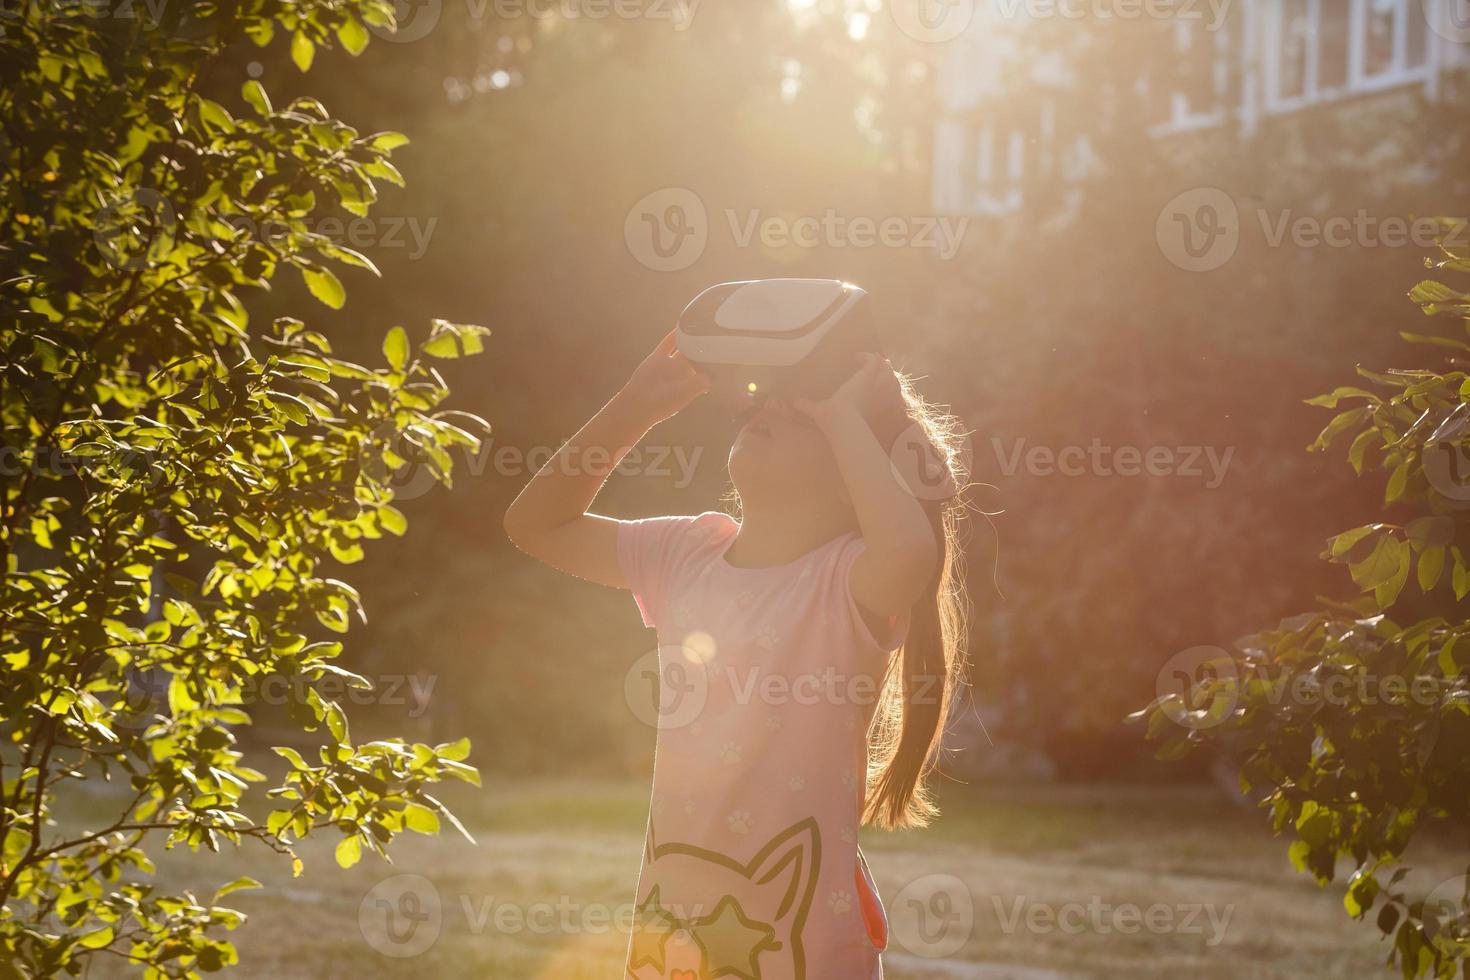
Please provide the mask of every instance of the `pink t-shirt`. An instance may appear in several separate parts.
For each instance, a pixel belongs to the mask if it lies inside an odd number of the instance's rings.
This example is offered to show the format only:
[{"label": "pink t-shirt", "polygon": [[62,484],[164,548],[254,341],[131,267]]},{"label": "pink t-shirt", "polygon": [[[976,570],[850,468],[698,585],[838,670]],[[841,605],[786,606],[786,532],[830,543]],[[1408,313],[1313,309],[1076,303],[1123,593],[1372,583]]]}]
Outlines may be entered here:
[{"label": "pink t-shirt", "polygon": [[633,980],[866,980],[880,976],[879,952],[887,941],[886,918],[857,843],[866,763],[866,732],[892,651],[900,645],[902,626],[882,639],[873,637],[849,593],[848,573],[865,544],[857,534],[842,535],[787,565],[755,569],[732,566],[724,558],[740,525],[724,514],[708,513],[695,517],[667,517],[624,523],[618,534],[619,561],[647,626],[657,629],[660,691],[652,801],[627,969]]}]

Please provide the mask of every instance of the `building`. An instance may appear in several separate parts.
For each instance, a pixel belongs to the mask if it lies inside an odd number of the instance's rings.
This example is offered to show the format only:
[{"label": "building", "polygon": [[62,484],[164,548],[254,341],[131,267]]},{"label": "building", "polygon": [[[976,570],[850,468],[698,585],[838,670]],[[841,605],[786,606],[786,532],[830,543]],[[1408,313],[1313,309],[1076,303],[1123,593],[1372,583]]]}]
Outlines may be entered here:
[{"label": "building", "polygon": [[[1067,179],[1084,174],[1089,162],[1087,142],[1058,120],[1053,91],[1070,80],[1066,59],[1055,51],[1042,58],[1026,42],[1040,29],[1082,16],[1138,19],[1155,58],[1140,63],[1133,93],[1142,108],[1142,129],[1155,138],[1228,127],[1247,135],[1269,120],[1326,104],[1418,89],[1436,99],[1446,73],[1470,67],[1470,0],[1175,0],[1165,15],[1163,0],[980,0],[966,32],[952,41],[941,59],[937,82],[941,114],[934,133],[932,205],[942,214],[995,215],[1016,211],[1022,204],[1024,178],[1040,169]],[[1160,62],[1173,62],[1169,70],[1158,70]]]}]

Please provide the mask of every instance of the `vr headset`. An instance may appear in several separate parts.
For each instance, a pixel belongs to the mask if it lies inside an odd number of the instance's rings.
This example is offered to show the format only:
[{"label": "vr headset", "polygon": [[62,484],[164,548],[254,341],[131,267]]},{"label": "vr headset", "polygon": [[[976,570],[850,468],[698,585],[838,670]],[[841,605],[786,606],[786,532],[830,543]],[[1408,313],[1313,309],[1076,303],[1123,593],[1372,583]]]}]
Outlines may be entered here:
[{"label": "vr headset", "polygon": [[880,351],[867,292],[856,286],[833,279],[770,279],[722,283],[705,289],[681,312],[676,329],[677,349],[711,379],[711,395],[736,419],[756,410],[767,397],[822,399],[828,397],[858,368],[860,353]]}]

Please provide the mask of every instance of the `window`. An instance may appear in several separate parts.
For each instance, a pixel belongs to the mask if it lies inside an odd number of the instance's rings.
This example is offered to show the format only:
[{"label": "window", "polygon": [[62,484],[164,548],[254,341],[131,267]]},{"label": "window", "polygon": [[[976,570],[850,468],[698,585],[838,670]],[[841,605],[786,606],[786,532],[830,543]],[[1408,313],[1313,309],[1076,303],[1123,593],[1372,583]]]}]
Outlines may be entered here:
[{"label": "window", "polygon": [[1204,19],[1189,20],[1179,19],[1174,25],[1176,47],[1184,67],[1180,81],[1173,95],[1172,122],[1176,128],[1212,124],[1222,121],[1232,85],[1231,63],[1239,57],[1244,18],[1231,10],[1224,22],[1212,25]]},{"label": "window", "polygon": [[1285,112],[1352,94],[1426,81],[1430,75],[1427,23],[1416,7],[1421,0],[1268,0],[1266,25],[1266,106],[1273,112]]},{"label": "window", "polygon": [[1352,86],[1355,90],[1366,91],[1424,80],[1428,67],[1427,20],[1417,8],[1419,0],[1350,0],[1352,16],[1351,51]]},{"label": "window", "polygon": [[1351,6],[1358,0],[1276,0],[1268,5],[1267,36],[1266,94],[1268,107],[1274,111],[1286,111],[1341,96],[1345,92],[1349,78]]}]

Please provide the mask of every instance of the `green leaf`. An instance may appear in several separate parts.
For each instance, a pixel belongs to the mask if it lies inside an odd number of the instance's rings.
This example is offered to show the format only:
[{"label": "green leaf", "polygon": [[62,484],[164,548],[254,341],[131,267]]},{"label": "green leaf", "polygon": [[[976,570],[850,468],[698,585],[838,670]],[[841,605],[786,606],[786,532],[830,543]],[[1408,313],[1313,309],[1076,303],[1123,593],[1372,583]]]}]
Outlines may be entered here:
[{"label": "green leaf", "polygon": [[215,892],[213,901],[217,902],[222,898],[236,891],[263,888],[262,884],[257,880],[248,876],[242,876],[222,886]]},{"label": "green leaf", "polygon": [[350,868],[360,860],[361,854],[361,839],[354,834],[339,841],[335,848],[335,860],[341,868]]},{"label": "green leaf", "polygon": [[315,48],[315,44],[303,31],[298,29],[293,35],[290,47],[291,59],[301,72],[309,71],[313,63]]},{"label": "green leaf", "polygon": [[408,137],[401,133],[392,131],[386,131],[377,133],[365,138],[364,142],[373,149],[384,151],[390,151],[410,142]]},{"label": "green leaf", "polygon": [[407,521],[402,512],[390,505],[384,505],[377,510],[377,520],[382,529],[396,535],[403,535],[407,529]]},{"label": "green leaf", "polygon": [[352,56],[357,56],[365,49],[369,42],[369,34],[360,21],[355,17],[349,15],[337,28],[337,37],[344,47]]},{"label": "green leaf", "polygon": [[313,296],[332,309],[340,309],[345,301],[345,290],[341,283],[331,271],[324,268],[301,267],[302,277]]},{"label": "green leaf", "polygon": [[1447,546],[1454,538],[1454,522],[1450,517],[1439,515],[1422,517],[1410,522],[1405,528],[1407,538],[1415,548],[1421,551],[1432,546]]},{"label": "green leaf", "polygon": [[200,97],[198,101],[200,117],[206,129],[214,133],[222,132],[226,133],[234,131],[235,126],[234,121],[230,114],[223,106],[209,99]]},{"label": "green leaf", "polygon": [[1460,635],[1454,635],[1446,640],[1437,657],[1437,663],[1443,676],[1448,679],[1458,677],[1460,670],[1455,654],[1455,648],[1460,639]]},{"label": "green leaf", "polygon": [[388,331],[383,343],[383,352],[390,366],[396,371],[402,371],[407,364],[409,358],[410,346],[406,331],[400,326],[395,326]]},{"label": "green leaf", "polygon": [[327,706],[326,719],[329,730],[338,744],[348,744],[348,728],[345,714],[339,705],[334,702]]},{"label": "green leaf", "polygon": [[404,810],[405,824],[408,829],[421,834],[437,834],[440,829],[440,823],[437,814],[428,808],[418,804],[409,803]]},{"label": "green leaf", "polygon": [[78,941],[78,946],[89,949],[99,949],[109,946],[114,940],[115,936],[114,929],[110,926],[106,926],[83,935]]},{"label": "green leaf", "polygon": [[1353,546],[1373,532],[1381,529],[1382,525],[1376,524],[1355,528],[1337,535],[1329,540],[1329,555],[1334,558],[1340,557],[1350,550]]},{"label": "green leaf", "polygon": [[245,82],[242,87],[242,95],[245,101],[261,116],[268,116],[273,110],[268,95],[263,85],[257,80],[252,79]]},{"label": "green leaf", "polygon": [[1410,299],[1419,304],[1432,304],[1453,303],[1467,298],[1466,294],[1460,292],[1443,283],[1432,280],[1425,280],[1414,286],[1409,293]]},{"label": "green leaf", "polygon": [[1417,567],[1417,581],[1422,591],[1427,593],[1435,587],[1441,578],[1446,556],[1445,548],[1441,546],[1432,546],[1423,551],[1420,556]]},{"label": "green leaf", "polygon": [[1363,590],[1370,590],[1394,578],[1402,568],[1406,568],[1410,552],[1408,543],[1399,540],[1387,533],[1380,535],[1371,553],[1363,560],[1350,566],[1350,571],[1353,579]]},{"label": "green leaf", "polygon": [[435,747],[435,753],[442,758],[457,761],[462,761],[467,758],[471,750],[471,743],[469,738],[462,738],[450,743],[445,743]]}]

